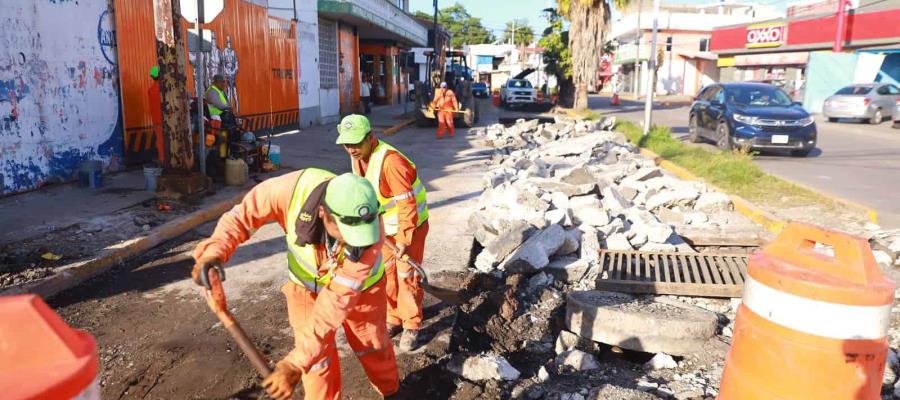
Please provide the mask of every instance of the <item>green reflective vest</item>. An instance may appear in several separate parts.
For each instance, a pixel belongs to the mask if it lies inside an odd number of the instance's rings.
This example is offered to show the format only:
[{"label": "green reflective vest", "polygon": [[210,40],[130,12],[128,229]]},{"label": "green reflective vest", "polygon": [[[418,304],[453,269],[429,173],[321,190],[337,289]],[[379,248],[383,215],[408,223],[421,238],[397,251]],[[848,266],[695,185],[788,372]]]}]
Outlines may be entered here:
[{"label": "green reflective vest", "polygon": [[[415,170],[415,164],[399,150],[380,140],[370,157],[365,177],[375,189],[378,200],[383,210],[382,217],[386,236],[392,236],[397,234],[399,226],[397,201],[403,200],[412,196],[416,198],[418,219],[416,226],[421,226],[428,218],[428,209],[426,199],[426,190],[417,176],[413,183],[411,192],[388,198],[383,196],[380,190],[380,181],[383,163],[388,151],[393,151],[406,159]],[[354,162],[352,163],[354,174],[361,175]]]},{"label": "green reflective vest", "polygon": [[309,290],[317,293],[333,279],[344,285],[356,290],[365,290],[376,284],[383,276],[384,268],[380,255],[368,278],[360,286],[346,278],[334,275],[334,269],[344,261],[343,246],[336,244],[326,250],[332,260],[332,267],[324,275],[320,275],[319,268],[322,262],[329,262],[329,260],[319,260],[315,245],[297,246],[296,226],[304,204],[312,191],[321,183],[334,177],[333,173],[324,170],[313,168],[307,168],[301,173],[294,190],[285,225],[286,233],[288,264],[291,273],[289,277],[294,283],[302,285]]},{"label": "green reflective vest", "polygon": [[[220,99],[223,104],[228,104],[227,98],[223,92],[216,86],[212,85],[207,89],[207,93],[212,90],[216,92]],[[222,114],[223,110],[216,107],[212,103],[207,102],[208,109],[211,116],[216,116]]]}]

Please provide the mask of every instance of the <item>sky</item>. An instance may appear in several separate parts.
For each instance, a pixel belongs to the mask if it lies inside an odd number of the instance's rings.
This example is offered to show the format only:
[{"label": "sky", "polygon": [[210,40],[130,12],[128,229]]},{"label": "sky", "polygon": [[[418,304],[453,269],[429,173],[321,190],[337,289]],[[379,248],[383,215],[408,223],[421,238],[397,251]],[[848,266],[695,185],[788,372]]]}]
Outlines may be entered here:
[{"label": "sky", "polygon": [[[491,29],[496,37],[501,37],[505,29],[506,22],[516,19],[527,19],[536,36],[541,35],[547,24],[545,19],[542,15],[542,10],[549,7],[555,7],[556,0],[438,0],[439,8],[444,8],[455,3],[460,3],[468,10],[469,14],[482,19],[482,23],[486,28]],[[410,0],[410,12],[419,11],[433,13],[433,0]],[[747,3],[760,3],[772,5],[783,10],[789,0],[742,0]],[[662,4],[706,4],[715,2],[715,0],[661,0]]]}]

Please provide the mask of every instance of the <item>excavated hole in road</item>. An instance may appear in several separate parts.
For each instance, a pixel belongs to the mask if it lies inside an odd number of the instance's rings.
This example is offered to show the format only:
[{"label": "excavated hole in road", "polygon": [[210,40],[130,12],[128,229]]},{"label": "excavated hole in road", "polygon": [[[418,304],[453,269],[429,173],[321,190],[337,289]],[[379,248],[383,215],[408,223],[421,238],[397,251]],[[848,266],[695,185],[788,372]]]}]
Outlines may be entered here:
[{"label": "excavated hole in road", "polygon": [[[556,370],[554,344],[561,330],[565,328],[565,285],[558,281],[546,287],[529,286],[529,275],[517,274],[499,277],[490,274],[467,273],[459,286],[463,304],[458,307],[445,356],[433,360],[431,364],[409,374],[404,380],[401,398],[510,398],[515,390],[521,391],[537,384],[529,378],[535,377],[542,366],[552,371]],[[521,373],[518,381],[499,381],[471,382],[449,371],[448,364],[461,361],[468,357],[487,352],[503,356]],[[590,345],[578,347],[595,355],[599,363],[639,369],[641,365],[650,360],[654,354],[627,350],[588,341]],[[588,375],[568,370],[561,383],[581,379],[593,379]]]}]

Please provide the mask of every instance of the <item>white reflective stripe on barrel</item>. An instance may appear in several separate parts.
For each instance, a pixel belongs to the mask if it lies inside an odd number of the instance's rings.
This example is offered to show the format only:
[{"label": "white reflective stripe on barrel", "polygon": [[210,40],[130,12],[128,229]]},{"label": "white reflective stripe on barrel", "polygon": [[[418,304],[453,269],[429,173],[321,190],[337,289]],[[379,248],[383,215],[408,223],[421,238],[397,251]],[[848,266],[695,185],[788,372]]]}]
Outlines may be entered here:
[{"label": "white reflective stripe on barrel", "polygon": [[776,324],[787,328],[809,334],[836,339],[879,339],[886,336],[890,321],[891,304],[880,306],[855,306],[818,301],[779,291],[748,276],[745,282],[742,303],[755,313]]}]

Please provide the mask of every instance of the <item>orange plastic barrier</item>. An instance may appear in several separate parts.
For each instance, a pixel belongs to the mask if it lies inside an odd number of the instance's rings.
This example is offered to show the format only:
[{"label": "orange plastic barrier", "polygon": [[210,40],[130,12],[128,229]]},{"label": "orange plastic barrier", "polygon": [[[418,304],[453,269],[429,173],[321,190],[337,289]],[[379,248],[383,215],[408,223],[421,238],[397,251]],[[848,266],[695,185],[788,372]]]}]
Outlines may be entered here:
[{"label": "orange plastic barrier", "polygon": [[97,377],[98,363],[94,339],[86,332],[69,327],[40,297],[33,295],[0,297],[0,398],[11,400],[58,400],[62,399],[97,400],[101,398]]},{"label": "orange plastic barrier", "polygon": [[[770,245],[750,258],[742,303],[737,312],[732,344],[727,356],[718,399],[879,399],[888,345],[886,338],[896,283],[883,276],[865,239],[801,224],[790,224]],[[815,249],[816,242],[832,247],[833,257]]]},{"label": "orange plastic barrier", "polygon": [[499,107],[501,103],[501,99],[500,92],[496,90],[493,92],[492,101],[493,105],[497,107]]}]

